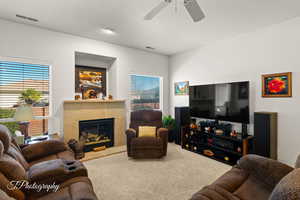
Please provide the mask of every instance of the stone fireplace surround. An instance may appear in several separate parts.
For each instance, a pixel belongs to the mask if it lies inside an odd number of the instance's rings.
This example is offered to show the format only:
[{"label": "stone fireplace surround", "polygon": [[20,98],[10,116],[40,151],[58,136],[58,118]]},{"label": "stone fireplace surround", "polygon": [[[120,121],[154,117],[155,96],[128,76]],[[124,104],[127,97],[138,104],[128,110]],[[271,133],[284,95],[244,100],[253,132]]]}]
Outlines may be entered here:
[{"label": "stone fireplace surround", "polygon": [[64,141],[67,142],[71,139],[79,140],[79,121],[88,120],[103,119],[114,118],[114,146],[118,146],[125,145],[125,127],[126,119],[125,104],[125,100],[69,100],[64,102]]}]

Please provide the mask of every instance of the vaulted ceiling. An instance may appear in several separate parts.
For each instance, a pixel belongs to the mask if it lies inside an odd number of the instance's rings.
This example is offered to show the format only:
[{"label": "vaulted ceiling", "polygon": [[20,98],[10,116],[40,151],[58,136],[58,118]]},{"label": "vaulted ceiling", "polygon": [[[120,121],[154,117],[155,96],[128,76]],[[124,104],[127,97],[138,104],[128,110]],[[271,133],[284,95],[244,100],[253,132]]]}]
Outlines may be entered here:
[{"label": "vaulted ceiling", "polygon": [[[32,25],[57,31],[122,45],[137,48],[144,49],[147,45],[155,48],[155,52],[169,55],[212,43],[216,41],[235,36],[252,31],[296,17],[300,15],[300,0],[197,0],[205,14],[207,18],[197,23],[193,22],[183,6],[183,0],[177,0],[178,9],[175,12],[175,2],[164,10],[151,21],[145,21],[143,18],[150,10],[163,0],[0,0],[0,18]],[[38,19],[40,22],[32,22],[16,18],[16,14],[24,15],[30,17]],[[107,35],[99,31],[106,26],[115,30],[117,34],[113,35]]]}]

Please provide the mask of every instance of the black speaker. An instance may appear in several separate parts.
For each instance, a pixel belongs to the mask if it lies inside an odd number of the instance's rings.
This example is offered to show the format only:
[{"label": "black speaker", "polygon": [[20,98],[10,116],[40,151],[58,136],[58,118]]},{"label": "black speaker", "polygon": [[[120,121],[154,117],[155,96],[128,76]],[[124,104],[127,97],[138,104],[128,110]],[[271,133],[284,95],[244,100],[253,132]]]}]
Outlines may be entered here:
[{"label": "black speaker", "polygon": [[182,127],[189,126],[190,122],[190,112],[189,107],[175,107],[175,116],[176,126],[174,134],[175,136],[175,143],[179,145],[181,145],[181,135]]},{"label": "black speaker", "polygon": [[242,124],[242,137],[244,138],[248,136],[248,125],[243,123]]},{"label": "black speaker", "polygon": [[277,113],[271,112],[255,112],[254,115],[254,137],[255,135],[254,142],[254,152],[255,154],[270,158],[277,160],[277,119],[278,121]]}]

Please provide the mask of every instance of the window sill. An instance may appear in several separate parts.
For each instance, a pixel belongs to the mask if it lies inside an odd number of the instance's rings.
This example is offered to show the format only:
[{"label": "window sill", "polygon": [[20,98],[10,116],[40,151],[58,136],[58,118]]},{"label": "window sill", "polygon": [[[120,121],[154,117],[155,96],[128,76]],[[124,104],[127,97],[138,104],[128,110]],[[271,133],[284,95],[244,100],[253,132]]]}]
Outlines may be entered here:
[{"label": "window sill", "polygon": [[13,118],[2,118],[1,120],[0,118],[0,123],[11,122],[15,122],[17,121]]},{"label": "window sill", "polygon": [[[11,122],[18,122],[13,118],[2,118],[1,120],[0,118],[0,123]],[[49,116],[34,116],[32,120],[38,120],[49,119]]]}]

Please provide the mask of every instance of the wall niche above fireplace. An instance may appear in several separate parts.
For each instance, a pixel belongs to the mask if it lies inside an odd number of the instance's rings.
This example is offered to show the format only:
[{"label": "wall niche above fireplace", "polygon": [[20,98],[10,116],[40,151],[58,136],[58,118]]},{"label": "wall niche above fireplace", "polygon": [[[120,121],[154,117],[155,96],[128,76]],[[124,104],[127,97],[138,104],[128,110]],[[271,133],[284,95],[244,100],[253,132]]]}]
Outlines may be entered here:
[{"label": "wall niche above fireplace", "polygon": [[75,52],[75,93],[78,99],[79,95],[83,99],[91,99],[100,98],[104,96],[108,96],[109,94],[114,95],[114,88],[109,88],[106,86],[110,85],[111,86],[115,80],[116,73],[112,70],[114,62],[115,62],[116,58],[102,55],[98,55],[81,52]]},{"label": "wall niche above fireplace", "polygon": [[87,120],[79,121],[79,140],[83,142],[84,142],[85,146],[84,147],[84,151],[87,152],[93,151],[93,149],[98,147],[105,146],[106,148],[114,146],[114,118],[107,118],[109,119],[105,119]]}]

